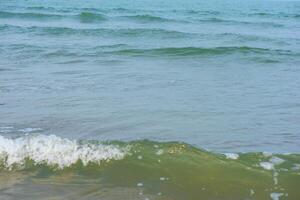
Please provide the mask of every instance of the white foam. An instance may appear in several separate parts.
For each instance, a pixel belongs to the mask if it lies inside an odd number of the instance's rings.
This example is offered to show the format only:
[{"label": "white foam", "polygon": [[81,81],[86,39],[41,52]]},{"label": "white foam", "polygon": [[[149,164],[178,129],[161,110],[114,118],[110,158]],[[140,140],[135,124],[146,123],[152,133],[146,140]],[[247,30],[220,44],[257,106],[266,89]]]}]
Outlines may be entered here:
[{"label": "white foam", "polygon": [[161,155],[165,152],[164,151],[163,149],[159,149],[156,153],[156,155]]},{"label": "white foam", "polygon": [[0,133],[8,133],[12,132],[13,127],[9,126],[3,126],[5,127],[0,127]]},{"label": "white foam", "polygon": [[227,153],[223,154],[225,155],[227,159],[234,159],[235,160],[239,158],[239,155],[235,153]]},{"label": "white foam", "polygon": [[15,165],[22,166],[27,158],[33,160],[35,164],[44,164],[56,166],[60,168],[68,167],[75,163],[80,159],[84,165],[86,165],[91,162],[96,163],[100,163],[100,161],[115,159],[121,159],[125,156],[128,149],[119,147],[114,145],[94,144],[80,144],[74,140],[64,139],[54,135],[47,136],[45,135],[38,135],[34,136],[26,136],[14,139],[10,139],[0,136],[0,160],[4,161],[4,166],[10,169]]},{"label": "white foam", "polygon": [[262,162],[261,161],[260,166],[267,170],[274,170],[274,166],[277,165],[279,165],[283,163],[284,162],[286,161],[282,159],[274,156],[272,156],[269,160],[269,162]]},{"label": "white foam", "polygon": [[0,127],[0,129],[13,129],[13,127],[11,126],[2,126],[4,127]]},{"label": "white foam", "polygon": [[261,167],[267,170],[273,170],[274,168],[274,164],[269,162],[263,162],[259,163]]},{"label": "white foam", "polygon": [[37,131],[41,131],[43,129],[39,128],[25,128],[23,129],[19,129],[18,131],[26,133],[29,133]]},{"label": "white foam", "polygon": [[263,152],[263,154],[265,157],[269,157],[273,155],[272,153],[268,152]]},{"label": "white foam", "polygon": [[284,162],[286,161],[282,159],[277,157],[273,156],[269,161],[275,165],[278,165],[283,163]]},{"label": "white foam", "polygon": [[282,193],[271,193],[270,196],[272,200],[279,200],[281,196],[285,195]]},{"label": "white foam", "polygon": [[137,187],[143,187],[143,183],[137,183]]},{"label": "white foam", "polygon": [[293,165],[292,170],[295,170],[296,171],[300,169],[300,164],[294,164],[294,167]]}]

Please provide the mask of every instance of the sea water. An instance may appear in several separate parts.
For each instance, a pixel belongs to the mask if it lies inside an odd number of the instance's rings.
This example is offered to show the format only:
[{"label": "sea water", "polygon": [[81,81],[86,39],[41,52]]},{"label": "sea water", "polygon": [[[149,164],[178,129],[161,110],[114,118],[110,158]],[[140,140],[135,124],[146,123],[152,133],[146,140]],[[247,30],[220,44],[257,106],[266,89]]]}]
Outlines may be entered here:
[{"label": "sea water", "polygon": [[190,199],[299,199],[300,170],[300,1],[240,0],[185,0],[78,0],[74,1],[60,0],[0,0],[0,199],[8,200],[15,199]]}]

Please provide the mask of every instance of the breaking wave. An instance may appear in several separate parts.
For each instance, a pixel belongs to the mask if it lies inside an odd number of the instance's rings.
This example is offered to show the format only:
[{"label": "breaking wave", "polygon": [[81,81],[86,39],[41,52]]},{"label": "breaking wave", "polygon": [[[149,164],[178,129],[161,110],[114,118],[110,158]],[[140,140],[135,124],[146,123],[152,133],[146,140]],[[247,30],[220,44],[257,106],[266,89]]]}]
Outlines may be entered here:
[{"label": "breaking wave", "polygon": [[[297,187],[300,183],[298,178],[300,174],[300,154],[279,154],[255,152],[243,153],[234,153],[230,152],[216,153],[203,150],[181,142],[157,142],[145,140],[126,142],[117,141],[111,142],[103,142],[95,140],[74,140],[66,139],[53,135],[27,135],[22,137],[11,139],[0,136],[0,172],[5,173],[9,176],[14,176],[21,172],[29,177],[38,176],[40,180],[52,184],[56,177],[69,181],[59,184],[65,189],[81,181],[85,181],[82,186],[86,183],[98,187],[107,185],[114,188],[125,187],[138,189],[137,196],[143,196],[142,191],[149,194],[168,197],[175,200],[184,198],[197,200],[200,196],[208,199],[271,199],[275,200],[279,197],[289,197],[289,199],[296,199],[300,196]],[[94,179],[100,181],[95,183]]]},{"label": "breaking wave", "polygon": [[2,166],[8,169],[12,169],[14,167],[21,167],[25,165],[27,160],[33,161],[35,165],[44,164],[61,168],[68,167],[74,164],[80,160],[84,166],[90,163],[99,163],[103,161],[116,160],[122,159],[126,154],[126,148],[120,148],[116,145],[112,145],[95,143],[89,143],[79,142],[74,140],[64,139],[54,135],[47,136],[45,135],[30,136],[26,136],[14,139],[10,139],[0,136],[0,158],[2,161]]}]

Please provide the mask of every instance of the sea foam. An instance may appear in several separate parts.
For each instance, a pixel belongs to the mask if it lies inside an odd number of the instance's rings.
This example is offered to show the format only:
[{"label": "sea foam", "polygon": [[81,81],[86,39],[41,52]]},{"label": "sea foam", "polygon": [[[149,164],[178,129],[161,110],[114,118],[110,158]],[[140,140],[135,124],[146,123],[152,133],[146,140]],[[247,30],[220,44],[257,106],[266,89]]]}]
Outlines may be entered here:
[{"label": "sea foam", "polygon": [[0,159],[4,167],[11,170],[15,166],[24,166],[26,159],[30,159],[36,164],[45,164],[61,168],[68,167],[80,160],[85,166],[89,163],[100,163],[101,161],[118,160],[124,158],[129,148],[122,148],[115,145],[105,144],[89,144],[91,143],[82,144],[75,140],[64,139],[54,135],[38,135],[32,136],[29,135],[15,139],[11,139],[0,136]]},{"label": "sea foam", "polygon": [[235,160],[239,158],[239,155],[235,153],[227,153],[223,154],[225,155],[227,159],[234,159]]},{"label": "sea foam", "polygon": [[282,159],[274,156],[272,156],[269,160],[269,162],[261,162],[259,165],[263,168],[267,170],[273,170],[275,165],[279,165],[283,163],[284,162],[286,161]]}]

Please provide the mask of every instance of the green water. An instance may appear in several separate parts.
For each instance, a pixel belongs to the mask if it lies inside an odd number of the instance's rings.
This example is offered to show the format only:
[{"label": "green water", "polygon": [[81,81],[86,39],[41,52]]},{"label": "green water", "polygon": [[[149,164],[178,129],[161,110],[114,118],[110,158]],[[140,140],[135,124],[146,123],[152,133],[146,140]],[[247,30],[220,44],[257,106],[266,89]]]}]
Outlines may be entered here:
[{"label": "green water", "polygon": [[[16,199],[20,197],[24,199],[145,199],[208,199],[276,199],[276,195],[282,199],[298,199],[299,195],[300,173],[300,154],[243,153],[237,154],[218,154],[198,149],[187,144],[174,142],[163,143],[148,141],[137,141],[128,143],[114,142],[102,144],[97,141],[81,141],[79,145],[112,145],[120,149],[125,153],[124,157],[96,159],[83,163],[80,159],[69,165],[61,167],[57,158],[57,163],[47,164],[52,156],[56,156],[55,147],[47,150],[49,156],[38,162],[34,156],[25,157],[24,162],[17,162],[8,167],[7,162],[12,155],[2,156],[0,195],[1,199]],[[38,147],[39,151],[43,153],[43,149]]]},{"label": "green water", "polygon": [[300,1],[253,0],[55,0],[0,0],[0,200],[153,200],[300,200],[300,195],[300,89]]}]

